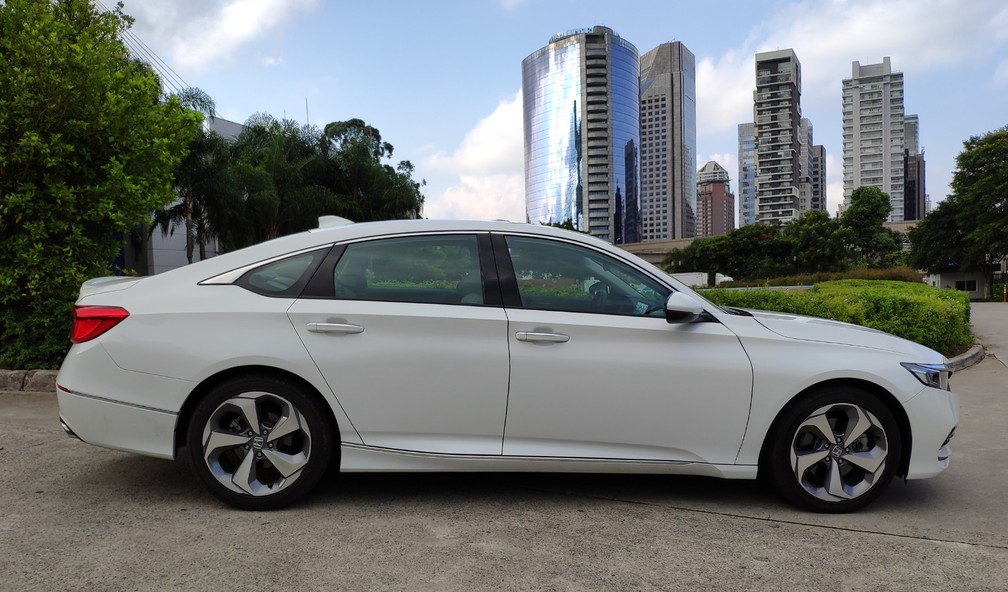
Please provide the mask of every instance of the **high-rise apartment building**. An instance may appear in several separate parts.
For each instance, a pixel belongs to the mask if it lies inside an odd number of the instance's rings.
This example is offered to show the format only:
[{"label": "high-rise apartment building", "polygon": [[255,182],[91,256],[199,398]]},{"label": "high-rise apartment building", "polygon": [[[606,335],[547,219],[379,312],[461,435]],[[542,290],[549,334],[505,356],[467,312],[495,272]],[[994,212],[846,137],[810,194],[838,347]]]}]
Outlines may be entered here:
[{"label": "high-rise apartment building", "polygon": [[812,149],[811,170],[811,191],[810,210],[827,211],[826,186],[826,160],[825,149],[823,145],[813,145]]},{"label": "high-rise apartment building", "polygon": [[[907,148],[905,135],[908,117],[912,119],[911,126],[916,130],[916,116],[906,116],[904,112],[904,78],[902,72],[892,72],[890,57],[884,57],[882,63],[861,66],[856,60],[852,64],[852,77],[842,81],[843,115],[844,200],[846,205],[855,189],[862,186],[875,186],[890,196],[892,208],[889,220],[900,221],[905,220],[905,169],[904,158]],[[917,141],[914,137],[912,156],[917,154]]]},{"label": "high-rise apartment building", "polygon": [[[802,132],[800,105],[801,81],[800,64],[792,48],[778,51],[757,53],[755,57],[756,87],[754,94],[754,116],[756,147],[756,198],[755,219],[759,222],[779,221],[785,223],[795,219],[800,214],[802,173]],[[806,197],[810,201],[810,187],[806,187]]]},{"label": "high-rise apartment building", "polygon": [[744,123],[738,125],[738,182],[739,216],[740,226],[750,225],[756,222],[756,132],[754,123]]},{"label": "high-rise apartment building", "polygon": [[729,176],[726,170],[714,161],[709,161],[697,174],[697,237],[707,237],[725,234],[734,229],[735,209],[735,198],[729,187]]},{"label": "high-rise apartment building", "polygon": [[575,228],[616,244],[641,241],[641,229],[638,170],[640,139],[639,55],[636,48],[607,27],[598,26],[588,29],[578,29],[554,36],[546,46],[528,56],[522,63],[525,174],[527,222],[534,223],[561,223],[569,219]]},{"label": "high-rise apartment building", "polygon": [[680,41],[662,44],[643,55],[640,61],[640,128],[641,206],[643,221],[643,240],[664,240],[694,237],[697,231],[696,210],[697,206],[696,161],[696,104],[695,57]]}]

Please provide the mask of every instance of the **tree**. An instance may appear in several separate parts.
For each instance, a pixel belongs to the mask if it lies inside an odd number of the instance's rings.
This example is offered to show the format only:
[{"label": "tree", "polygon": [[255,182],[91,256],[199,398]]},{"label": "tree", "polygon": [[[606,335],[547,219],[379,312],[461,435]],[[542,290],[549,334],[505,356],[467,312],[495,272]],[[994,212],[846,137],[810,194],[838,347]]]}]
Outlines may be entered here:
[{"label": "tree", "polygon": [[973,136],[964,142],[964,149],[957,157],[952,183],[953,192],[935,211],[924,218],[910,233],[912,262],[932,272],[950,268],[982,271],[985,275],[985,297],[989,298],[995,265],[1008,255],[1008,126],[979,136]]},{"label": "tree", "polygon": [[66,352],[72,304],[84,278],[109,274],[109,265],[121,244],[116,234],[148,221],[149,213],[174,199],[170,175],[199,126],[199,117],[182,106],[178,99],[162,100],[158,80],[149,69],[131,59],[119,37],[132,23],[119,6],[101,13],[86,0],[8,0],[0,5],[0,160],[0,365],[10,367],[56,367]]},{"label": "tree", "polygon": [[870,267],[883,267],[892,262],[902,248],[902,238],[900,234],[883,226],[891,211],[890,197],[875,186],[863,186],[854,190],[851,196],[850,204],[840,217],[840,226],[846,230],[846,237],[849,242],[849,246],[859,262]]},{"label": "tree", "polygon": [[[178,199],[167,208],[155,212],[150,232],[160,228],[163,235],[173,234],[177,227],[183,227],[185,232],[187,261],[192,264],[194,248],[198,246],[201,260],[206,259],[206,243],[216,237],[216,232],[210,221],[216,205],[225,203],[236,194],[237,187],[231,166],[230,147],[226,139],[201,125],[195,136],[187,147],[187,155],[175,168],[172,184]],[[213,118],[215,114],[215,103],[205,92],[197,88],[187,88],[176,94],[182,104],[205,118]]]},{"label": "tree", "polygon": [[849,256],[845,244],[849,232],[840,226],[839,222],[831,217],[824,211],[809,211],[787,225],[784,230],[784,238],[790,243],[794,270],[799,273],[809,273],[843,271],[847,269]]}]

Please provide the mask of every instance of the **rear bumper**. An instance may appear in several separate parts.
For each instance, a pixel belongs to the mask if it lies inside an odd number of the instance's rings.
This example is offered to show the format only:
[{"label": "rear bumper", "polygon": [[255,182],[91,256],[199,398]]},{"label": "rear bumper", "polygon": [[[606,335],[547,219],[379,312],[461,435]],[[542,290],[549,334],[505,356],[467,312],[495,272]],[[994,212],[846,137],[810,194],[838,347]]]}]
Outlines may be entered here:
[{"label": "rear bumper", "polygon": [[174,433],[177,415],[166,411],[113,401],[96,396],[72,391],[60,385],[57,392],[61,425],[68,434],[90,444],[167,459],[174,459]]}]

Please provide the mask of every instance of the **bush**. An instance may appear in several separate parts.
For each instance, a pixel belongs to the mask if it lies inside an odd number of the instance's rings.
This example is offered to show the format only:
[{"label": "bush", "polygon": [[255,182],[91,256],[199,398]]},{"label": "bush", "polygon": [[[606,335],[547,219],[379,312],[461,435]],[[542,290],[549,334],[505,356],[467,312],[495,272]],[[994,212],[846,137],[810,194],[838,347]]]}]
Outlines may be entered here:
[{"label": "bush", "polygon": [[874,280],[839,280],[819,283],[807,290],[776,290],[764,289],[742,290],[712,289],[701,292],[705,297],[718,304],[737,307],[781,312],[826,318],[873,328],[911,340],[936,350],[947,356],[953,356],[963,352],[974,342],[969,327],[970,301],[964,292],[937,289],[922,283]]},{"label": "bush", "polygon": [[909,267],[895,267],[882,269],[860,268],[842,272],[828,272],[788,276],[759,280],[743,280],[727,282],[722,282],[718,287],[748,287],[771,286],[803,286],[819,284],[823,282],[850,279],[885,280],[919,283],[923,281],[924,274]]}]

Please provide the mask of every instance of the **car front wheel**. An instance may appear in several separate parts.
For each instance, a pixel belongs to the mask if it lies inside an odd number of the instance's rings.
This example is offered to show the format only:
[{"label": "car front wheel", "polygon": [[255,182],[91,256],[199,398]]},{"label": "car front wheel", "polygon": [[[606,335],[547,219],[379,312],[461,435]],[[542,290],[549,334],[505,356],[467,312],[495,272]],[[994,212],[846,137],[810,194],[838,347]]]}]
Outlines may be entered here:
[{"label": "car front wheel", "polygon": [[226,381],[213,388],[196,407],[188,427],[187,444],[192,463],[201,479],[215,496],[235,507],[248,510],[273,510],[289,505],[308,493],[322,478],[332,458],[336,438],[325,411],[314,398],[292,383],[272,377],[243,377]]},{"label": "car front wheel", "polygon": [[882,493],[899,467],[901,456],[901,437],[898,426],[891,412],[880,400],[862,389],[850,386],[834,386],[818,391],[788,410],[782,418],[774,435],[768,461],[773,483],[781,494],[796,505],[819,512],[849,512],[862,508]]}]

